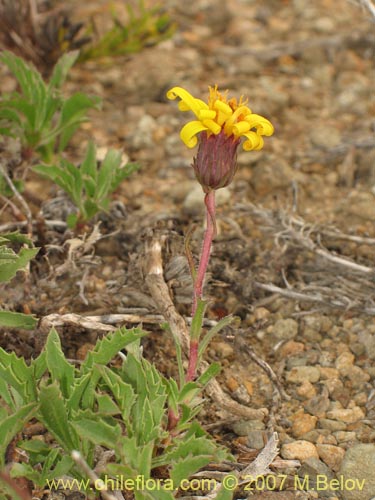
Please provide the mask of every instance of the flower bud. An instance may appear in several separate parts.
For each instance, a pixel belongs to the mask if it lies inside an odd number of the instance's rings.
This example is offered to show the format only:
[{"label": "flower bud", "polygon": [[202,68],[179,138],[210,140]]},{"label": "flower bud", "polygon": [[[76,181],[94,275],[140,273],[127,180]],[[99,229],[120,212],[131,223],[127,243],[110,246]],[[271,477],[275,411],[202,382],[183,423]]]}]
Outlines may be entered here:
[{"label": "flower bud", "polygon": [[233,136],[228,136],[222,131],[216,135],[205,132],[200,133],[199,144],[197,155],[194,159],[193,166],[195,173],[197,179],[202,186],[203,190],[207,193],[212,190],[216,190],[224,187],[230,184],[237,170],[237,148],[240,143],[240,139]]}]

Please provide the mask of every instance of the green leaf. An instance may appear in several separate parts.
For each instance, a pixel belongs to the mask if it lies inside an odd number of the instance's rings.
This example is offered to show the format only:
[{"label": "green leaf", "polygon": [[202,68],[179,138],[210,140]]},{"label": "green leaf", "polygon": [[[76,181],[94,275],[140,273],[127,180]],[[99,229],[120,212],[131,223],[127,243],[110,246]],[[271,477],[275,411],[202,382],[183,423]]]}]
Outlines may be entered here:
[{"label": "green leaf", "polygon": [[117,151],[113,149],[109,149],[101,165],[99,173],[98,180],[97,201],[107,196],[111,190],[112,180],[114,176],[116,171],[120,168],[122,155],[121,151]]},{"label": "green leaf", "polygon": [[215,500],[232,500],[235,490],[232,490],[228,488],[225,488],[222,484],[216,493]]},{"label": "green leaf", "polygon": [[206,371],[201,374],[197,380],[197,383],[203,385],[201,386],[205,386],[211,379],[215,377],[219,374],[221,370],[221,366],[220,363],[214,362],[207,369]]},{"label": "green leaf", "polygon": [[110,188],[110,192],[113,192],[123,180],[127,178],[133,173],[139,170],[140,168],[140,164],[134,163],[128,163],[125,165],[120,167],[116,170],[112,179],[111,185]]},{"label": "green leaf", "polygon": [[124,327],[110,333],[98,341],[93,351],[89,352],[85,360],[82,364],[80,369],[82,374],[90,370],[94,364],[105,365],[120,351],[130,344],[147,335],[147,332],[137,328],[131,329],[129,330]]},{"label": "green leaf", "polygon": [[33,243],[31,239],[26,236],[25,234],[19,233],[19,231],[15,231],[10,233],[1,234],[0,239],[0,245],[3,245],[8,243],[8,242],[28,245],[29,247],[33,247]]},{"label": "green leaf", "polygon": [[87,220],[88,220],[97,214],[97,213],[100,209],[99,205],[93,201],[89,199],[88,199],[84,201],[83,206],[84,213],[86,221]]},{"label": "green leaf", "polygon": [[[99,420],[98,415],[93,413],[90,418],[79,418],[76,420],[71,422],[71,424],[81,438],[87,440],[96,445],[104,446],[109,449],[115,449],[117,446],[122,434],[121,428],[119,424],[110,425],[103,418]],[[86,410],[84,414],[88,414],[88,410]]]},{"label": "green leaf", "polygon": [[209,343],[213,337],[215,335],[226,326],[227,326],[233,322],[235,318],[231,315],[230,315],[223,318],[213,327],[208,332],[201,341],[200,344],[198,352],[198,356],[199,360],[201,358]]},{"label": "green leaf", "polygon": [[200,390],[200,389],[199,385],[195,382],[189,382],[185,384],[181,390],[179,395],[178,402],[186,402],[186,400],[191,401]]},{"label": "green leaf", "polygon": [[121,413],[119,406],[113,402],[112,398],[107,394],[96,394],[96,398],[98,403],[98,412],[102,414],[109,415],[117,415]]},{"label": "green leaf", "polygon": [[20,408],[14,413],[1,421],[0,432],[0,450],[2,450],[2,454],[0,456],[0,465],[2,462],[2,456],[5,452],[7,447],[17,433],[21,431],[26,423],[35,415],[37,407],[37,403],[30,403]]},{"label": "green leaf", "polygon": [[80,167],[83,178],[87,177],[96,183],[97,177],[97,170],[96,149],[95,144],[91,141],[89,141],[85,157]]},{"label": "green leaf", "polygon": [[66,403],[68,415],[75,411],[78,411],[80,407],[83,397],[88,404],[81,406],[85,408],[90,407],[93,405],[95,393],[96,385],[100,377],[95,377],[92,372],[89,372],[84,375],[76,378],[73,385],[69,399]]},{"label": "green leaf", "polygon": [[73,228],[76,226],[79,219],[79,216],[76,214],[72,213],[68,215],[66,219],[67,226],[72,229]]},{"label": "green leaf", "polygon": [[80,440],[72,426],[68,416],[63,396],[57,382],[47,386],[42,384],[40,388],[39,398],[40,402],[39,417],[42,422],[49,431],[64,449],[66,451],[70,452],[75,449],[79,449]]},{"label": "green leaf", "polygon": [[66,100],[63,104],[61,111],[59,123],[57,125],[55,130],[53,131],[54,135],[60,134],[59,145],[59,152],[62,152],[66,147],[73,134],[80,124],[87,120],[86,113],[89,109],[94,108],[98,109],[102,100],[97,97],[91,97],[83,93],[78,92]]},{"label": "green leaf", "polygon": [[74,379],[74,368],[66,359],[62,351],[60,339],[56,330],[52,328],[48,336],[45,347],[47,367],[51,375],[52,382],[58,381],[62,394],[66,400],[68,399],[72,391],[72,387]]},{"label": "green leaf", "polygon": [[11,249],[6,249],[2,246],[0,246],[0,282],[8,281],[14,277],[18,271],[24,268],[33,257],[39,252],[39,248],[22,248],[17,256]]},{"label": "green leaf", "polygon": [[41,90],[44,86],[44,83],[39,73],[31,63],[27,64],[22,58],[16,56],[12,53],[8,51],[2,51],[0,55],[0,60],[4,63],[17,79],[23,93],[31,102],[37,101],[37,96],[41,95]]},{"label": "green leaf", "polygon": [[37,323],[38,319],[31,315],[24,314],[20,313],[5,311],[0,311],[0,326],[7,327],[27,329],[33,329]]},{"label": "green leaf", "polygon": [[173,481],[176,486],[180,484],[182,480],[187,479],[201,468],[207,465],[211,460],[211,456],[206,456],[202,454],[201,456],[188,456],[185,458],[172,465],[172,467],[170,471],[170,475]]},{"label": "green leaf", "polygon": [[114,397],[121,412],[124,423],[129,426],[129,422],[131,411],[136,399],[135,393],[131,385],[123,381],[119,375],[115,374],[112,370],[105,366],[96,366]]},{"label": "green leaf", "polygon": [[65,81],[69,72],[69,71],[76,61],[79,55],[79,51],[77,50],[63,54],[54,67],[52,75],[49,82],[49,90],[56,89],[60,89]]},{"label": "green leaf", "polygon": [[196,311],[192,319],[192,321],[190,331],[190,339],[193,341],[199,340],[202,331],[202,327],[205,310],[207,305],[207,301],[204,301],[198,298],[197,301],[197,306]]},{"label": "green leaf", "polygon": [[33,369],[29,366],[27,366],[24,359],[16,356],[15,352],[8,353],[0,347],[0,378],[9,384],[19,395],[24,403],[36,400],[36,390],[35,381],[33,378]]}]

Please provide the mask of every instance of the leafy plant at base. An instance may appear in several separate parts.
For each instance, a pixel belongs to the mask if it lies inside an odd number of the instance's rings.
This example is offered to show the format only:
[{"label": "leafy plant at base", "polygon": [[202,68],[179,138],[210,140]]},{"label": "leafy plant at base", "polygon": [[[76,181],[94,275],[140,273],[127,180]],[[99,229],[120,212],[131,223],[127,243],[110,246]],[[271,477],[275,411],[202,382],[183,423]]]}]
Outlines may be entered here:
[{"label": "leafy plant at base", "polygon": [[[15,232],[11,233],[0,235],[0,283],[10,281],[16,274],[20,270],[24,269],[32,258],[38,253],[39,249],[32,247],[32,242],[25,236]],[[27,329],[33,329],[38,321],[31,315],[8,311],[0,310],[0,326],[7,327],[13,327]],[[11,244],[24,245],[17,254],[9,245]]]},{"label": "leafy plant at base", "polygon": [[80,124],[86,120],[86,114],[89,109],[99,107],[100,99],[96,97],[91,97],[79,91],[67,99],[62,95],[61,88],[67,77],[69,71],[77,59],[79,51],[74,51],[63,55],[57,63],[48,84],[44,82],[43,78],[31,63],[27,63],[7,50],[0,53],[0,61],[7,66],[16,78],[20,88],[20,92],[14,92],[9,95],[3,95],[0,101],[0,133],[6,135],[19,138],[24,151],[36,151],[44,161],[48,162],[52,160],[55,152],[61,153],[66,147],[73,134]]},{"label": "leafy plant at base", "polygon": [[[91,468],[95,467],[94,450],[96,446],[115,451],[114,462],[107,464],[102,472],[102,478],[112,478],[119,474],[135,480],[139,476],[143,476],[145,480],[152,477],[156,468],[169,467],[169,476],[175,488],[185,479],[212,460],[221,460],[228,457],[228,453],[216,445],[193,419],[199,409],[194,399],[202,389],[200,382],[190,382],[178,390],[175,380],[168,380],[149,362],[140,355],[140,339],[146,333],[138,329],[128,330],[121,328],[99,341],[77,370],[64,357],[57,332],[52,328],[43,353],[28,365],[14,354],[0,349],[0,414],[3,424],[0,430],[0,464],[4,464],[6,447],[27,422],[33,418],[42,423],[53,437],[58,446],[51,447],[39,441],[22,441],[17,444],[28,454],[29,462],[12,464],[11,477],[26,477],[40,486],[63,475],[68,475],[74,478],[83,478],[71,457],[72,450],[78,450]],[[169,401],[173,397],[182,415],[179,429],[168,430]],[[149,498],[174,499],[172,492],[164,490],[152,491],[138,491],[134,493],[138,500]],[[107,367],[110,360],[124,347],[127,351],[126,358],[119,367]]]},{"label": "leafy plant at base", "polygon": [[67,193],[79,211],[78,215],[74,214],[70,214],[68,222],[71,227],[75,226],[78,222],[87,221],[100,211],[107,211],[109,207],[109,196],[118,186],[122,181],[139,168],[138,164],[130,163],[122,165],[121,151],[110,149],[101,164],[97,163],[95,146],[91,141],[87,149],[85,157],[80,167],[77,167],[65,159],[60,158],[60,164],[52,166],[44,165],[40,165],[33,168],[34,171],[50,179]]}]

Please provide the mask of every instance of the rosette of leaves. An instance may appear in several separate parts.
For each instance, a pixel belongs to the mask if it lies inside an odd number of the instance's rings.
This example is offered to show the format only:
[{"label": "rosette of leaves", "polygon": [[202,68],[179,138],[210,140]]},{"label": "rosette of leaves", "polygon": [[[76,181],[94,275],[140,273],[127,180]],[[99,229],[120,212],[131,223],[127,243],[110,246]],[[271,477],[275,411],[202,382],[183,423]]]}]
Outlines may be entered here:
[{"label": "rosette of leaves", "polygon": [[[11,477],[25,477],[42,487],[58,477],[85,478],[84,472],[80,471],[71,457],[72,451],[79,451],[89,466],[95,471],[96,461],[95,449],[112,450],[111,463],[103,464],[97,473],[104,477],[123,477],[134,479],[141,476],[146,480],[157,475],[162,470],[167,473],[174,486],[173,491],[159,490],[134,492],[136,500],[153,499],[173,500],[175,490],[181,482],[212,461],[219,461],[229,457],[228,451],[218,446],[204,431],[194,419],[200,408],[193,396],[200,393],[204,384],[203,379],[177,387],[175,382],[165,378],[141,353],[140,340],[146,333],[139,329],[128,330],[123,327],[98,341],[95,347],[77,369],[64,357],[57,331],[51,329],[44,351],[27,365],[24,359],[0,349],[0,402],[0,416],[2,420],[0,431],[0,466],[5,464],[5,449],[30,418],[42,423],[55,441],[50,444],[37,440],[25,440],[17,443],[27,455],[29,460],[9,466]],[[181,419],[179,427],[170,432],[168,428],[168,416],[171,396],[180,407]],[[110,364],[113,357],[123,349],[127,349],[122,361]]]},{"label": "rosette of leaves", "polygon": [[81,123],[87,120],[86,114],[89,109],[99,107],[100,98],[90,96],[79,91],[66,99],[62,93],[61,88],[67,77],[69,71],[78,57],[78,51],[63,54],[54,68],[48,84],[44,81],[42,76],[31,63],[27,63],[22,59],[7,51],[2,51],[0,55],[0,62],[6,65],[17,80],[20,90],[7,95],[2,95],[0,99],[0,133],[20,139],[25,157],[34,151],[46,162],[51,161],[55,153],[61,153],[66,147],[72,136]]},{"label": "rosette of leaves", "polygon": [[98,162],[96,158],[96,147],[92,141],[88,145],[85,157],[80,166],[76,166],[67,160],[60,158],[59,164],[55,165],[39,165],[34,167],[33,170],[51,180],[65,191],[78,209],[78,213],[73,213],[68,216],[67,222],[70,227],[74,227],[78,224],[83,223],[89,220],[99,212],[108,210],[110,201],[110,196],[124,179],[128,177],[139,168],[139,164],[131,163],[123,164],[122,159],[122,152],[114,149],[109,149],[102,162]]}]

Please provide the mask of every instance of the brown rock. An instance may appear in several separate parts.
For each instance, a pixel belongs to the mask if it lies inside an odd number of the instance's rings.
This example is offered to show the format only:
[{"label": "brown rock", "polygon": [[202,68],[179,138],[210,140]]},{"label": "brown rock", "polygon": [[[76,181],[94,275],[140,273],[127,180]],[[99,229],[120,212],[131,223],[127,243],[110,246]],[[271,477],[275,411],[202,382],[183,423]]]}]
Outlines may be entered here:
[{"label": "brown rock", "polygon": [[320,377],[320,371],[318,367],[312,366],[298,366],[293,368],[287,373],[286,378],[287,382],[296,383],[300,383],[306,380],[312,383],[319,381]]},{"label": "brown rock", "polygon": [[293,420],[292,431],[293,436],[297,438],[301,437],[308,432],[315,429],[317,421],[317,417],[308,414],[306,413],[300,412],[291,419]]},{"label": "brown rock", "polygon": [[320,459],[329,467],[334,471],[338,471],[340,467],[345,454],[345,450],[337,446],[329,444],[317,444],[316,446]]},{"label": "brown rock", "polygon": [[286,459],[297,459],[302,462],[311,457],[319,458],[319,456],[315,445],[308,441],[302,440],[298,440],[293,442],[284,444],[281,449],[281,456]]},{"label": "brown rock", "polygon": [[327,412],[327,418],[344,422],[350,424],[362,419],[365,417],[364,413],[360,407],[355,406],[352,408],[346,408],[348,409],[340,408],[334,409]]},{"label": "brown rock", "polygon": [[305,347],[303,343],[292,340],[288,341],[280,348],[279,352],[280,358],[284,358],[298,354],[304,351]]},{"label": "brown rock", "polygon": [[317,393],[316,389],[312,383],[306,380],[302,382],[302,383],[297,389],[296,391],[298,395],[304,398],[309,399],[315,397]]},{"label": "brown rock", "polygon": [[322,380],[332,379],[337,378],[335,379],[339,378],[339,370],[336,368],[326,367],[320,366],[319,369],[320,369],[321,377]]}]

